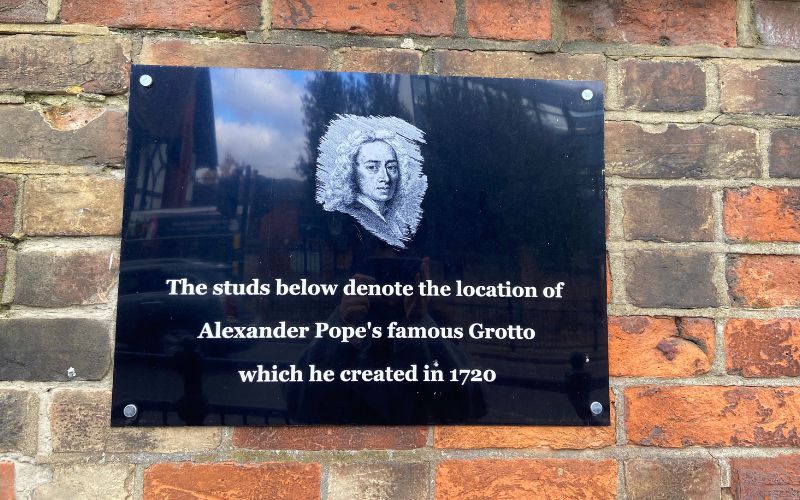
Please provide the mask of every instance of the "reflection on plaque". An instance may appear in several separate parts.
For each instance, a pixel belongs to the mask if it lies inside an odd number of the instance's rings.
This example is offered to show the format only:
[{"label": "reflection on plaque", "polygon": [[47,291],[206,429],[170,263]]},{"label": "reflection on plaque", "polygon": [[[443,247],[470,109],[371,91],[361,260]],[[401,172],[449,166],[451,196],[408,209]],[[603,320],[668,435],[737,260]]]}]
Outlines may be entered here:
[{"label": "reflection on plaque", "polygon": [[605,273],[602,87],[601,83],[268,70],[133,66],[112,409],[112,425],[461,424],[607,425],[609,421]]}]

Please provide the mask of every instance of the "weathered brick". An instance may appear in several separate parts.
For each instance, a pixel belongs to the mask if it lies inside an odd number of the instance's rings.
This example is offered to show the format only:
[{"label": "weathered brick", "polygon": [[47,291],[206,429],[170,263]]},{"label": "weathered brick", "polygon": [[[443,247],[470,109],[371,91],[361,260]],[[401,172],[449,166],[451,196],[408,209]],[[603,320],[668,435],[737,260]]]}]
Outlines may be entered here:
[{"label": "weathered brick", "polygon": [[623,190],[623,224],[625,237],[629,240],[662,241],[714,241],[712,194],[710,189],[691,186],[673,186],[669,187],[647,186],[633,186]]},{"label": "weathered brick", "polygon": [[340,71],[398,73],[413,74],[418,73],[422,53],[412,50],[384,49],[346,49],[339,54],[341,60]]},{"label": "weathered brick", "polygon": [[80,464],[55,466],[51,481],[35,489],[32,496],[32,500],[63,499],[104,500],[125,500],[133,497],[134,475],[134,466],[130,464],[116,463],[112,464]]},{"label": "weathered brick", "polygon": [[91,121],[76,129],[57,129],[48,123],[48,118],[34,110],[18,106],[0,106],[0,126],[4,130],[0,137],[0,161],[11,162],[52,163],[66,165],[119,165],[123,162],[126,134],[126,117],[124,111],[116,109],[105,109]]},{"label": "weathered brick", "polygon": [[119,235],[121,226],[123,186],[122,181],[114,178],[57,176],[32,178],[26,183],[23,200],[23,231],[29,235]]},{"label": "weathered brick", "polygon": [[769,173],[771,177],[800,178],[800,129],[779,129],[772,132],[769,154]]},{"label": "weathered brick", "polygon": [[15,494],[14,471],[14,464],[11,462],[0,462],[0,500],[14,500],[16,495]]},{"label": "weathered brick", "polygon": [[441,500],[497,498],[512,499],[535,498],[573,498],[612,499],[616,497],[617,481],[617,463],[612,460],[593,461],[589,460],[547,459],[518,459],[512,460],[488,459],[476,460],[446,460],[437,465],[436,488],[436,499]]},{"label": "weathered brick", "polygon": [[0,91],[40,92],[45,93],[67,93],[88,92],[106,94],[120,94],[126,92],[128,85],[128,70],[130,62],[130,41],[126,38],[114,36],[96,37],[68,37],[20,34],[0,37],[0,84]]},{"label": "weathered brick", "polygon": [[726,235],[733,241],[779,242],[800,242],[800,188],[768,187],[753,186],[741,189],[729,189],[725,191],[723,218]]},{"label": "weathered brick", "polygon": [[729,295],[733,304],[740,307],[759,308],[784,307],[800,307],[800,256],[774,255],[730,255],[727,261],[727,279],[729,287]]},{"label": "weathered brick", "polygon": [[621,78],[621,89],[624,107],[645,111],[683,111],[702,110],[706,104],[705,72],[700,65],[694,62],[650,61],[627,59],[619,63]]},{"label": "weathered brick", "polygon": [[77,318],[18,318],[16,319],[0,319],[0,357],[3,361],[0,365],[0,380],[49,381],[68,381],[67,371],[70,367],[74,368],[79,379],[92,380],[99,380],[104,377],[109,368],[111,360],[111,347],[108,326],[97,320]]},{"label": "weathered brick", "polygon": [[[714,307],[719,305],[716,287],[713,282],[713,265],[711,253],[679,250],[669,251],[642,250],[625,252],[626,278],[626,288],[629,301],[636,306],[645,307],[662,307],[685,308]],[[691,283],[690,288],[685,285]]]},{"label": "weathered brick", "polygon": [[730,319],[725,325],[725,341],[728,371],[750,377],[800,376],[800,318],[784,318],[767,320],[749,319]]},{"label": "weathered brick", "polygon": [[567,41],[587,40],[603,42],[635,43],[669,45],[710,44],[728,47],[736,46],[736,3],[732,0],[709,0],[704,2],[677,0],[566,0],[563,5],[562,15],[566,26],[566,37]]},{"label": "weathered brick", "polygon": [[0,23],[41,23],[46,21],[47,7],[47,0],[0,0]]},{"label": "weathered brick", "polygon": [[631,122],[605,122],[605,154],[607,175],[619,175],[624,177],[677,179],[682,178],[724,178],[759,177],[755,130],[737,126],[716,126],[712,125],[680,126],[671,123],[665,128],[658,126],[645,126]]},{"label": "weathered brick", "polygon": [[461,449],[510,448],[520,449],[527,448],[574,449],[596,449],[614,445],[616,436],[614,399],[613,393],[610,393],[611,409],[610,426],[573,427],[549,426],[438,426],[434,428],[434,446],[438,448]]},{"label": "weathered brick", "polygon": [[17,280],[13,303],[39,307],[57,307],[105,303],[114,284],[118,268],[118,257],[113,250],[71,250],[56,249],[35,251],[24,250],[17,253],[16,262],[16,275],[23,278]]},{"label": "weathered brick", "polygon": [[207,451],[213,449],[220,443],[220,429],[211,427],[171,428],[112,428],[108,425],[111,408],[111,394],[105,391],[75,390],[61,390],[54,394],[49,414],[53,452],[80,452],[101,451],[115,453],[136,452],[181,453]]},{"label": "weathered brick", "polygon": [[574,55],[559,53],[536,54],[516,52],[472,51],[438,50],[433,52],[435,72],[442,75],[452,75],[546,79],[597,80],[605,80],[606,74],[605,60],[602,56],[594,54]]},{"label": "weathered brick", "polygon": [[394,35],[413,34],[433,36],[452,35],[456,10],[454,1],[449,0],[349,0],[342,2],[335,0],[276,0],[272,5],[272,27],[278,28],[340,32],[379,35]]},{"label": "weathered brick", "polygon": [[10,178],[0,177],[0,235],[7,236],[13,232],[14,228],[14,218],[17,196],[17,184],[16,180]]},{"label": "weathered brick", "polygon": [[800,48],[800,3],[790,1],[756,0],[754,4],[756,26],[759,37],[763,45]]},{"label": "weathered brick", "polygon": [[710,458],[682,458],[669,460],[633,459],[624,461],[625,490],[628,500],[664,500],[673,499],[716,500],[720,499],[720,473],[716,461]]},{"label": "weathered brick", "polygon": [[396,449],[411,449],[425,446],[428,431],[423,427],[402,427],[302,426],[300,427],[272,427],[260,428],[256,427],[238,428],[234,430],[233,441],[234,445],[242,448],[263,449],[320,450]]},{"label": "weathered brick", "polygon": [[609,375],[617,376],[685,377],[709,372],[713,360],[715,331],[713,320],[702,318],[637,317],[610,317],[608,326],[609,334]]},{"label": "weathered brick", "polygon": [[613,411],[612,406],[611,426],[577,428],[573,427],[507,426],[441,426],[435,428],[434,443],[437,448],[459,449],[512,448],[518,449],[527,448],[574,449],[602,448],[613,445],[615,441],[615,435]]},{"label": "weathered brick", "polygon": [[721,89],[720,102],[722,111],[729,113],[742,113],[788,115],[796,116],[800,114],[800,64],[782,64],[740,63],[735,65],[731,64],[723,64],[720,70],[720,85]]},{"label": "weathered brick", "polygon": [[731,491],[736,499],[785,499],[800,498],[800,455],[795,454],[766,458],[734,458],[730,460],[731,470]]},{"label": "weathered brick", "polygon": [[780,387],[675,386],[671,387],[644,386],[625,389],[627,437],[630,443],[641,445],[678,448],[692,446],[800,446],[800,388]]},{"label": "weathered brick", "polygon": [[[0,390],[0,452],[20,452],[33,455],[36,451],[37,441],[38,398],[34,394],[20,390],[5,390]],[[0,353],[0,357],[5,363],[5,357]]]},{"label": "weathered brick", "polygon": [[166,2],[154,0],[106,0],[100,3],[90,0],[62,0],[60,13],[61,19],[67,23],[82,23],[127,28],[178,29],[204,29],[239,32],[259,29],[261,17],[259,0],[184,0],[180,2]]},{"label": "weathered brick", "polygon": [[428,472],[426,463],[394,463],[388,464],[348,464],[331,466],[328,477],[328,500],[380,499],[426,500],[428,496]]},{"label": "weathered brick", "polygon": [[104,391],[89,391],[64,390],[54,393],[49,415],[52,438],[52,448],[54,452],[78,452],[103,451],[105,447],[105,440],[108,432],[111,401],[110,394]]},{"label": "weathered brick", "polygon": [[245,500],[267,496],[274,500],[310,500],[320,498],[320,481],[321,473],[319,463],[262,463],[255,465],[243,465],[231,463],[199,464],[187,463],[161,463],[151,466],[145,470],[144,481],[144,498],[151,500],[160,500],[190,498],[223,498],[233,500]]},{"label": "weathered brick", "polygon": [[225,42],[213,42],[193,40],[144,38],[140,59],[142,64],[176,66],[210,66],[264,68],[313,69],[325,69],[328,65],[328,55],[324,48],[312,46],[299,47],[286,45]]},{"label": "weathered brick", "polygon": [[551,18],[552,7],[551,0],[469,0],[466,2],[467,30],[472,37],[505,40],[548,40],[552,37]]}]

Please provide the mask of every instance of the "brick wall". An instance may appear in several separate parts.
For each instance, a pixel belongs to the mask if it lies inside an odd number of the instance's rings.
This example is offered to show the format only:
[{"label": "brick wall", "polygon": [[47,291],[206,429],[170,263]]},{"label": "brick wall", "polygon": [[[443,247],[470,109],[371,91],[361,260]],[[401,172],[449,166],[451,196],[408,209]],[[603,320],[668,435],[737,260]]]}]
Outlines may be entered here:
[{"label": "brick wall", "polygon": [[[437,499],[518,498],[788,498],[800,496],[800,55],[800,2],[770,0],[189,0],[0,0],[0,475],[1,498],[139,498],[379,498]],[[611,428],[508,427],[364,428],[190,428],[113,429],[108,426],[127,105],[127,76],[130,63],[351,70],[539,78],[598,79],[606,81],[606,159],[610,277],[609,334],[614,416]],[[73,366],[75,378],[58,367]]]}]

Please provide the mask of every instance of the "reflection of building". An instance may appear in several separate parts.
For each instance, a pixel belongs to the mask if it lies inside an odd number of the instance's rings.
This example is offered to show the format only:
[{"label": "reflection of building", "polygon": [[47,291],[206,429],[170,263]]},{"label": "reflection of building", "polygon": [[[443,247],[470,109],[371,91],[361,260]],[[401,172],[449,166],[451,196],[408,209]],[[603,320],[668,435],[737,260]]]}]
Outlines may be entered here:
[{"label": "reflection of building", "polygon": [[[140,133],[130,135],[128,147],[130,153],[127,168],[127,184],[125,206],[133,208],[126,215],[126,258],[145,256],[156,248],[163,257],[196,256],[200,247],[219,246],[227,237],[223,221],[209,206],[199,207],[191,202],[195,194],[195,177],[198,170],[215,168],[217,160],[213,102],[211,98],[209,70],[176,68],[171,72],[159,72],[159,80],[154,83],[159,92],[147,92],[139,99],[148,99],[147,105],[132,106],[130,111]],[[139,113],[151,113],[158,109],[159,116],[135,116]],[[224,250],[218,258],[224,258]]]}]

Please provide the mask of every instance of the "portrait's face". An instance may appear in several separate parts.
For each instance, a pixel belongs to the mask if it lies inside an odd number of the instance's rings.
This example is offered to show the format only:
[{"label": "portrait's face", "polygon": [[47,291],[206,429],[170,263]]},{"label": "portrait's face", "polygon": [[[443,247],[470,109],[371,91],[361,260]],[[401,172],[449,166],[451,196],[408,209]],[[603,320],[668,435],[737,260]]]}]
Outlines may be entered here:
[{"label": "portrait's face", "polygon": [[399,165],[395,151],[390,145],[382,141],[375,141],[361,145],[356,158],[356,180],[359,191],[369,198],[377,202],[386,202],[392,199],[396,191],[399,174]]}]

